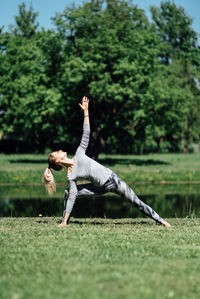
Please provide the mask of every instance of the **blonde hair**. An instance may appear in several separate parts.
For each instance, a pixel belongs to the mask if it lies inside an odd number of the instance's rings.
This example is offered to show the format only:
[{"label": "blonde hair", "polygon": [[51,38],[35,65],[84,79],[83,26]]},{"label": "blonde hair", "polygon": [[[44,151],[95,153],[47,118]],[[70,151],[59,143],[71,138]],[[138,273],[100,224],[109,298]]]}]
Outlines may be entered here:
[{"label": "blonde hair", "polygon": [[52,172],[50,168],[48,168],[50,167],[46,168],[43,174],[42,179],[42,180],[45,185],[45,187],[49,195],[52,195],[56,190],[56,186],[54,177]]},{"label": "blonde hair", "polygon": [[52,195],[56,190],[56,185],[55,180],[53,174],[51,170],[51,168],[57,171],[61,170],[62,168],[62,166],[61,166],[56,163],[56,159],[54,153],[51,153],[48,158],[48,162],[49,166],[45,170],[42,177],[42,181],[45,185],[45,187],[49,195]]}]

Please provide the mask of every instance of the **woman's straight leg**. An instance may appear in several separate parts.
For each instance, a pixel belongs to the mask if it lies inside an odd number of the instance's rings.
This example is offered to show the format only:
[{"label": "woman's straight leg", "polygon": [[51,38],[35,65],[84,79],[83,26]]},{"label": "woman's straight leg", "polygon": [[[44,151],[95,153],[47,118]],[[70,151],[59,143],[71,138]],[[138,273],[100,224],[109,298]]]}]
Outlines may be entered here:
[{"label": "woman's straight leg", "polygon": [[149,206],[139,199],[132,189],[127,185],[127,183],[122,180],[114,173],[113,172],[111,177],[105,185],[105,186],[108,192],[109,191],[117,193],[117,194],[126,198],[133,204],[143,212],[144,214],[153,219],[157,222],[161,224],[163,224],[165,221]]}]

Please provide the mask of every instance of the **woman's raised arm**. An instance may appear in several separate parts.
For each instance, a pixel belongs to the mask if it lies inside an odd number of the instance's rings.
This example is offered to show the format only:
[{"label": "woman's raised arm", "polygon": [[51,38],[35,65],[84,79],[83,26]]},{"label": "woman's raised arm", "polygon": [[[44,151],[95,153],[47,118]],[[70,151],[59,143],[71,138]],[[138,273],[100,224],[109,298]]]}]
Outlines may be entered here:
[{"label": "woman's raised arm", "polygon": [[79,102],[79,105],[84,112],[84,124],[89,124],[89,100],[88,98],[84,96],[82,99],[82,103],[80,104]]},{"label": "woman's raised arm", "polygon": [[82,152],[85,152],[87,148],[89,143],[90,131],[89,111],[89,100],[88,98],[84,96],[82,99],[82,103],[80,104],[79,102],[79,105],[84,112],[83,130],[83,133],[81,141],[79,146],[77,150],[75,155]]}]

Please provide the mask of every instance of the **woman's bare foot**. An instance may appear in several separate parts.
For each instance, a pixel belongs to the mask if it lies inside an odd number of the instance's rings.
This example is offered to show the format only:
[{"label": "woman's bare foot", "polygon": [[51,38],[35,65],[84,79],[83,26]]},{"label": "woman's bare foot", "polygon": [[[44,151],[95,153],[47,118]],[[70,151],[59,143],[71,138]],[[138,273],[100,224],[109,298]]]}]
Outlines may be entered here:
[{"label": "woman's bare foot", "polygon": [[165,221],[161,224],[165,227],[171,227],[171,225],[167,222]]}]

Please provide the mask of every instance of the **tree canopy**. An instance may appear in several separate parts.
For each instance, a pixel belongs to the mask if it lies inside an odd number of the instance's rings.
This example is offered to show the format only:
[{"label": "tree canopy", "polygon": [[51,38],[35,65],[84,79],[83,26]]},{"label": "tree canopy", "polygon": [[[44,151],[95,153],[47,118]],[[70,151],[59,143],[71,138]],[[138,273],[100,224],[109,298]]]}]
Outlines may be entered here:
[{"label": "tree canopy", "polygon": [[32,7],[26,8],[24,3],[19,6],[19,16],[15,17],[16,24],[12,26],[9,32],[0,31],[0,82],[1,144],[16,139],[18,151],[32,151],[43,152],[61,147],[72,153],[80,140],[81,134],[82,115],[77,105],[83,95],[90,97],[90,106],[92,135],[89,153],[96,158],[100,152],[113,153],[135,153],[187,151],[194,151],[194,144],[198,144],[200,139],[199,123],[200,119],[200,51],[197,41],[197,34],[192,28],[192,21],[182,7],[178,7],[171,1],[163,1],[159,7],[151,7],[152,22],[150,22],[144,12],[131,1],[115,0],[91,0],[78,7],[74,3],[52,18],[55,26],[52,30],[39,29],[39,25],[36,21],[38,14]]}]

